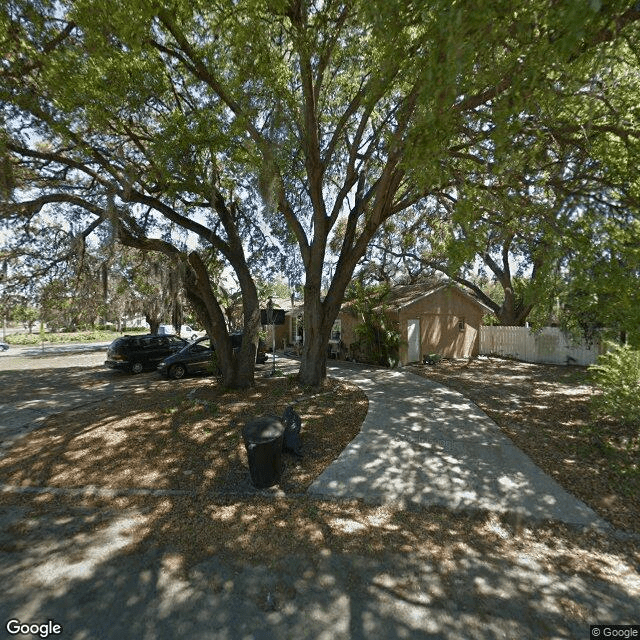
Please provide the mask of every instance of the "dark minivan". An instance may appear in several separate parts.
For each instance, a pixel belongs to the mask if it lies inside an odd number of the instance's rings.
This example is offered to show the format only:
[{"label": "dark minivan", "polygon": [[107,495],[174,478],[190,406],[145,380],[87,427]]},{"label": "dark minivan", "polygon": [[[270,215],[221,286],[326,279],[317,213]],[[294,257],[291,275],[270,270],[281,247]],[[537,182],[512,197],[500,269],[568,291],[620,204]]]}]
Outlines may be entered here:
[{"label": "dark minivan", "polygon": [[179,351],[190,343],[174,335],[147,334],[138,336],[126,335],[113,341],[108,349],[105,364],[108,368],[121,369],[136,374],[146,369],[154,369],[165,358]]}]

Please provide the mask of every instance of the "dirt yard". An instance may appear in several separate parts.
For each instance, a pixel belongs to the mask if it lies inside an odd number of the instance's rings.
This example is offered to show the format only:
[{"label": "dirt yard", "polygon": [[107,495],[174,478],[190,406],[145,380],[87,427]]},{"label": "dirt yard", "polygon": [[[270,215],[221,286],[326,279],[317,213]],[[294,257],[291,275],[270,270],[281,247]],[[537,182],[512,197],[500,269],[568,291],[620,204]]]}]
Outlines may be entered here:
[{"label": "dirt yard", "polygon": [[516,445],[566,489],[582,500],[619,529],[640,533],[640,446],[637,429],[610,421],[593,421],[588,400],[596,392],[590,385],[586,368],[532,364],[497,358],[479,358],[468,362],[446,360],[432,366],[424,365],[411,367],[411,371],[457,390],[473,401],[491,417]]},{"label": "dirt yard", "polygon": [[[18,485],[30,494],[4,490],[0,495],[0,576],[5,590],[0,612],[4,619],[29,615],[62,622],[73,638],[119,638],[156,636],[164,638],[210,637],[213,619],[220,637],[251,636],[315,638],[421,637],[427,631],[445,639],[582,637],[595,622],[633,623],[640,589],[640,553],[637,543],[556,523],[531,523],[487,512],[453,512],[437,507],[409,511],[351,501],[316,500],[300,494],[358,432],[367,410],[366,396],[352,385],[330,380],[319,395],[298,387],[291,378],[263,379],[248,393],[230,392],[203,378],[191,378],[178,382],[158,379],[154,374],[131,378],[97,367],[0,371],[6,400],[50,398],[52,415],[37,429],[17,440],[0,460],[0,485]],[[288,456],[280,490],[259,494],[250,487],[240,427],[251,415],[282,412],[293,401],[303,420],[303,460]],[[535,369],[517,371],[517,381],[495,363],[493,379],[488,368],[469,371],[445,364],[428,372],[453,387],[465,383],[470,395],[492,415],[544,415],[543,405],[557,407],[556,394],[576,400],[574,379],[543,387],[552,396],[545,402],[530,390],[539,383]],[[118,496],[73,494],[73,488],[120,489]],[[542,432],[552,459],[568,456],[551,437]],[[576,414],[565,415],[566,424],[582,424]],[[513,417],[513,433],[529,432]],[[135,495],[142,486],[165,493]]]},{"label": "dirt yard", "polygon": [[[241,434],[244,424],[253,417],[271,414],[281,416],[288,405],[292,404],[303,421],[303,457],[284,454],[285,466],[280,488],[285,494],[302,493],[358,433],[367,411],[368,402],[364,393],[352,384],[329,380],[324,388],[314,393],[300,388],[292,377],[263,378],[258,371],[255,389],[247,391],[227,391],[214,380],[194,377],[179,381],[163,380],[153,373],[140,376],[128,376],[98,368],[57,369],[54,374],[44,371],[12,371],[9,398],[14,399],[30,394],[73,395],[76,408],[54,412],[41,427],[19,440],[0,461],[0,479],[6,484],[26,486],[77,487],[91,485],[106,488],[142,488],[237,494],[254,493],[249,479],[247,457]],[[92,389],[100,391],[115,381],[114,395],[95,401],[90,393]]]}]

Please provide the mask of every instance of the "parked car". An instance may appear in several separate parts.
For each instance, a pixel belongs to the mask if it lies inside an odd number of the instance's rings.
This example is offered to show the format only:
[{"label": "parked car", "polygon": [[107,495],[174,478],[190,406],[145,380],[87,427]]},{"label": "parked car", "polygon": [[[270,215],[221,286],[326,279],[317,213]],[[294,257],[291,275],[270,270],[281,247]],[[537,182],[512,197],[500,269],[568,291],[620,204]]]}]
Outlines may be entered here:
[{"label": "parked car", "polygon": [[188,345],[175,354],[169,356],[159,363],[157,367],[158,371],[163,375],[176,379],[180,379],[184,377],[188,374],[205,373],[213,373],[213,357],[215,349],[209,337],[205,336]]},{"label": "parked car", "polygon": [[[178,352],[164,359],[158,366],[158,370],[162,375],[176,379],[180,379],[189,374],[204,373],[213,373],[215,345],[209,337],[205,336],[188,345]],[[267,361],[264,342],[259,340],[256,362],[263,363]],[[235,333],[230,336],[234,350],[240,349],[242,341],[242,333]]]},{"label": "parked car", "polygon": [[163,335],[170,335],[178,333],[180,336],[184,336],[189,339],[195,340],[201,337],[197,330],[188,325],[181,325],[179,332],[171,325],[167,325],[161,324],[158,329],[158,334]]},{"label": "parked car", "polygon": [[147,335],[126,335],[113,341],[108,349],[105,365],[110,368],[126,370],[136,375],[146,369],[155,369],[160,361],[189,345],[188,341],[173,335],[145,334]]},{"label": "parked car", "polygon": [[10,345],[4,342],[0,342],[0,351],[5,351],[9,349],[10,347]]}]

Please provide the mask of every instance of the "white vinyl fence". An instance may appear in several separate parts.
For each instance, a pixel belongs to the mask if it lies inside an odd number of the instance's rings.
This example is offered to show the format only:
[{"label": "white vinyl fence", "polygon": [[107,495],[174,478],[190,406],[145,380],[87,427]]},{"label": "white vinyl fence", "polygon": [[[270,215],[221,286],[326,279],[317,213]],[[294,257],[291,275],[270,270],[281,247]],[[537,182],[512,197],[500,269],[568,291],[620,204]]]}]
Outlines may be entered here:
[{"label": "white vinyl fence", "polygon": [[590,344],[576,342],[557,327],[547,327],[535,332],[528,327],[506,326],[481,326],[479,353],[483,355],[491,355],[508,356],[522,361],[536,363],[589,365],[595,363],[601,351],[598,343]]}]

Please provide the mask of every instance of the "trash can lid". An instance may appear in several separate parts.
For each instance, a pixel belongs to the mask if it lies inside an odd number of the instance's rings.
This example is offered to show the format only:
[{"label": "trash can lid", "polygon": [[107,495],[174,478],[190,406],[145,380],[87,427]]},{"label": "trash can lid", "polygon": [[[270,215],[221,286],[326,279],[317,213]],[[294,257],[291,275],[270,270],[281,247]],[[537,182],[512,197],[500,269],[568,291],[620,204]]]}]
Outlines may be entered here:
[{"label": "trash can lid", "polygon": [[280,437],[284,434],[284,426],[278,416],[263,416],[252,420],[247,423],[243,430],[243,437],[246,442],[257,444],[274,440]]}]

